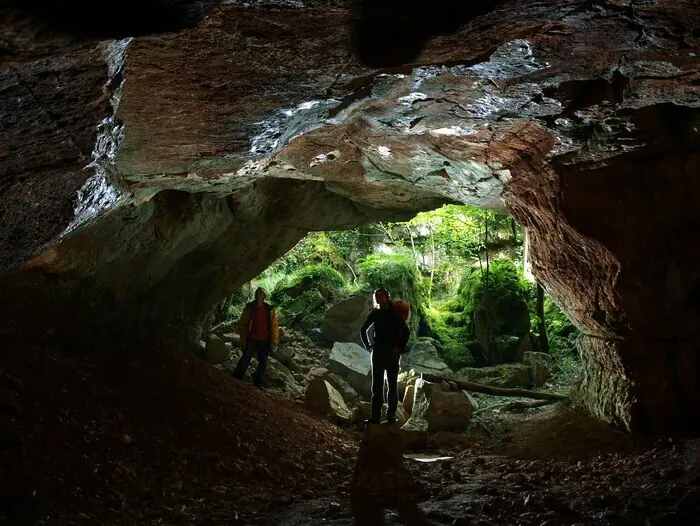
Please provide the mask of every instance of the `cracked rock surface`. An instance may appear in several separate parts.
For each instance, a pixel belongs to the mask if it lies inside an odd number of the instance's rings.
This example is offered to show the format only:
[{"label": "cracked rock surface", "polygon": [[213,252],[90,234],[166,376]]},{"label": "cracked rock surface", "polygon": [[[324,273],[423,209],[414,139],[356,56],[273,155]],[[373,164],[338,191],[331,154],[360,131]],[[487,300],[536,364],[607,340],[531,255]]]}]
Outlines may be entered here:
[{"label": "cracked rock surface", "polygon": [[0,336],[94,346],[156,335],[197,342],[203,318],[218,300],[263,269],[311,230],[348,228],[373,219],[403,219],[448,201],[508,211],[529,229],[535,274],[582,329],[586,376],[578,391],[580,402],[599,417],[627,428],[656,432],[682,430],[700,417],[698,326],[700,274],[696,244],[700,157],[700,11],[695,0],[486,1],[479,11],[450,11],[446,1],[423,7],[426,27],[409,40],[411,22],[388,3],[247,1],[144,4],[138,28],[117,14],[92,31],[79,16],[50,17],[36,5],[1,7],[0,92],[0,288],[6,301],[0,311]]}]

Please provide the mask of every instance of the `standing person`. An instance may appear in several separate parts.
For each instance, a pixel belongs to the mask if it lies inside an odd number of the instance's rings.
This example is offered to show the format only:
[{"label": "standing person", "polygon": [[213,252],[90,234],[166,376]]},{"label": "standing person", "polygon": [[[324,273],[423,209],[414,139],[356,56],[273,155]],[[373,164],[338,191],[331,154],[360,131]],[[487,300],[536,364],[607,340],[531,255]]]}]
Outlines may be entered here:
[{"label": "standing person", "polygon": [[[392,307],[389,291],[384,288],[377,288],[373,294],[375,309],[370,313],[361,329],[361,336],[364,346],[371,351],[372,375],[371,418],[365,423],[379,424],[384,400],[384,377],[386,372],[388,387],[388,402],[387,419],[388,423],[396,423],[395,416],[398,404],[398,377],[400,362],[400,356],[404,351],[410,335],[409,329],[400,313]],[[374,339],[370,342],[367,332],[371,325],[374,329]]]},{"label": "standing person", "polygon": [[258,365],[253,378],[254,385],[262,389],[264,385],[266,367],[269,354],[277,348],[279,339],[279,327],[274,308],[264,301],[267,295],[263,288],[258,287],[255,292],[255,300],[247,304],[244,308],[239,321],[239,331],[243,353],[237,364],[233,374],[235,378],[242,379],[248,369],[253,352],[257,352]]}]

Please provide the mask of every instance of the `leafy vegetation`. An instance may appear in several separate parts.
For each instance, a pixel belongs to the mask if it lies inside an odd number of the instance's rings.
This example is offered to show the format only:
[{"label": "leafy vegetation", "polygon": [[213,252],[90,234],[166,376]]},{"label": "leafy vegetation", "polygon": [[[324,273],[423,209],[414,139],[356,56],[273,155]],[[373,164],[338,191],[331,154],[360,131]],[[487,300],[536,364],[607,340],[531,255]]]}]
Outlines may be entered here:
[{"label": "leafy vegetation", "polygon": [[272,293],[270,299],[278,308],[285,322],[306,329],[315,329],[329,306],[353,293],[366,293],[380,286],[390,290],[394,298],[410,301],[412,308],[411,324],[414,336],[433,338],[443,359],[453,369],[489,363],[495,352],[517,354],[527,349],[538,350],[540,344],[537,308],[543,306],[548,344],[562,374],[574,372],[579,361],[575,343],[577,331],[558,307],[547,297],[537,303],[535,283],[523,277],[523,243],[526,235],[511,217],[466,206],[447,205],[439,209],[419,214],[411,221],[399,223],[378,222],[342,232],[312,232],[256,278],[219,306],[215,314],[218,319],[234,319],[257,286],[262,286]]},{"label": "leafy vegetation", "polygon": [[302,268],[287,278],[280,281],[271,295],[270,300],[277,308],[281,317],[297,323],[304,328],[313,328],[318,326],[323,315],[329,306],[335,301],[342,299],[349,289],[344,277],[338,271],[327,265],[317,264]]},{"label": "leafy vegetation", "polygon": [[425,307],[425,289],[421,275],[414,259],[406,255],[378,254],[371,254],[357,261],[359,272],[360,282],[363,289],[369,291],[381,287],[387,288],[391,292],[392,298],[406,300],[411,304],[412,314],[410,322],[413,334],[417,333],[419,321],[424,315]]}]

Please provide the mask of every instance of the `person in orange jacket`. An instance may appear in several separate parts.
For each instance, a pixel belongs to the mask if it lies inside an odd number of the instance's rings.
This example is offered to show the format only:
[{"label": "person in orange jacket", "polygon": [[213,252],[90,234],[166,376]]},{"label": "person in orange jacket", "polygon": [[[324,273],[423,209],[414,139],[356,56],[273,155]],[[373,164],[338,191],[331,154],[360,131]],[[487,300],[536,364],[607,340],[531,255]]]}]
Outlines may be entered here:
[{"label": "person in orange jacket", "polygon": [[254,385],[262,389],[264,385],[266,367],[269,355],[277,349],[279,340],[279,326],[274,308],[263,300],[267,297],[264,288],[258,287],[255,292],[255,300],[247,304],[244,308],[239,321],[239,331],[243,353],[237,364],[233,374],[235,378],[242,379],[248,369],[253,353],[257,353],[258,366],[253,377]]}]

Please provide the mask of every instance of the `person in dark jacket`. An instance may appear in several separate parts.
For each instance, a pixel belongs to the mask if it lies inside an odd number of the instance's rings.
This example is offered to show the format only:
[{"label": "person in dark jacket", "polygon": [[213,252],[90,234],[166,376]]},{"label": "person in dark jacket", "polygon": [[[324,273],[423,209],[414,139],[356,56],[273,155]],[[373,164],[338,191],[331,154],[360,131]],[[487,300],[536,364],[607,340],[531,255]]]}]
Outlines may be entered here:
[{"label": "person in dark jacket", "polygon": [[239,331],[243,353],[237,364],[233,374],[235,378],[242,379],[248,369],[253,353],[257,352],[258,366],[252,380],[257,387],[264,388],[265,372],[269,354],[277,348],[279,339],[279,327],[274,308],[264,301],[266,296],[265,290],[259,287],[255,293],[255,301],[248,303],[244,308],[239,323]]},{"label": "person in dark jacket", "polygon": [[[388,423],[395,423],[395,416],[398,404],[398,378],[400,362],[400,356],[404,351],[410,335],[409,328],[400,313],[392,307],[389,291],[383,288],[378,288],[373,293],[375,308],[368,316],[361,329],[361,336],[364,346],[371,351],[372,378],[371,416],[367,423],[376,424],[380,423],[381,412],[384,401],[384,377],[386,372],[388,387],[388,402],[387,419]],[[373,327],[374,336],[370,343],[368,333],[369,327]]]}]

